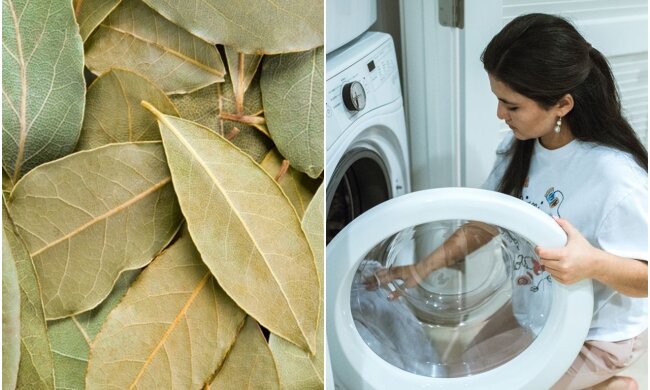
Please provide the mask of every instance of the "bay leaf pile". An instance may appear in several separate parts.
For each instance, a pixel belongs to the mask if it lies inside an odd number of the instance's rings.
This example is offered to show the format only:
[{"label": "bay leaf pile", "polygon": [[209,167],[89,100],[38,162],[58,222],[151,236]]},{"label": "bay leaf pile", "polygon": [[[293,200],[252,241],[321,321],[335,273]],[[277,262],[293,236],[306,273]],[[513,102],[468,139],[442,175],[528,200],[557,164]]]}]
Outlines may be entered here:
[{"label": "bay leaf pile", "polygon": [[3,320],[3,389],[244,389],[323,389],[323,152],[323,0],[192,0],[177,2],[162,0],[3,0],[2,268]]}]

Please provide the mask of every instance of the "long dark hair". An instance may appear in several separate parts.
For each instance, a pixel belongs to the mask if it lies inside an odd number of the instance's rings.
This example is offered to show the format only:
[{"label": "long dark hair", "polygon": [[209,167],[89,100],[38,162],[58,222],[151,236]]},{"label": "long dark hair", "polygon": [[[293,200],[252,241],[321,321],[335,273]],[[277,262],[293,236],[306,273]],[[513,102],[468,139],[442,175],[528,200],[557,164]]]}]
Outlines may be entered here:
[{"label": "long dark hair", "polygon": [[[647,151],[626,119],[622,116],[620,100],[609,64],[603,55],[589,44],[567,20],[557,16],[542,14],[528,14],[516,18],[506,25],[488,44],[481,57],[485,70],[495,78],[509,86],[514,91],[535,101],[544,109],[548,109],[558,102],[565,94],[572,94],[575,106],[563,119],[569,126],[573,135],[577,139],[609,146],[630,154],[643,169],[648,170]],[[535,140],[515,140],[508,151],[511,159],[497,190],[518,197],[522,197],[522,191],[528,172]]]}]

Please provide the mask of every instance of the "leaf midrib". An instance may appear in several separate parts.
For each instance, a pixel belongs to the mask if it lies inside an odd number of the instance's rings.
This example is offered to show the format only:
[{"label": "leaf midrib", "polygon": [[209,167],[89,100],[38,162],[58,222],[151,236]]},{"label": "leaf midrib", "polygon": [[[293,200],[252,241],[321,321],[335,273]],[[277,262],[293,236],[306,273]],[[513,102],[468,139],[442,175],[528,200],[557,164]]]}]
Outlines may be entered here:
[{"label": "leaf midrib", "polygon": [[32,257],[36,257],[45,251],[75,236],[99,221],[102,221],[112,216],[134,204],[152,193],[153,193],[167,184],[171,181],[171,176],[169,176],[142,192],[123,203],[109,210],[103,214],[92,219],[83,225],[61,237],[55,240],[34,252],[30,254]]},{"label": "leaf midrib", "polygon": [[186,302],[161,338],[159,342],[147,358],[134,380],[128,388],[130,390],[134,388],[155,356],[162,347],[168,338],[176,327],[180,320],[187,311],[198,295],[202,290],[210,279],[211,275],[209,270],[202,278],[192,292],[192,293]]},{"label": "leaf midrib", "polygon": [[186,61],[199,68],[207,72],[215,75],[221,78],[226,74],[218,70],[200,62],[182,53],[172,49],[157,42],[152,41],[147,39],[132,32],[128,31],[115,27],[111,25],[103,24],[98,27],[103,27],[117,32],[123,34],[128,35],[142,42],[156,47],[162,51],[167,52],[175,56],[184,61]]},{"label": "leaf midrib", "polygon": [[15,183],[19,177],[22,166],[22,161],[24,158],[24,153],[27,134],[26,122],[27,90],[27,85],[26,66],[22,47],[20,30],[17,17],[12,0],[7,1],[11,13],[16,35],[17,48],[16,48],[19,61],[20,75],[21,89],[20,106],[19,121],[20,131],[17,155],[12,180]]},{"label": "leaf midrib", "polygon": [[196,152],[194,148],[180,135],[172,123],[167,120],[165,115],[156,110],[154,113],[163,124],[169,128],[169,129],[199,163],[211,180],[221,192],[233,211],[248,234],[255,248],[264,260],[267,267],[274,279],[285,300],[285,301],[295,320],[297,326],[308,346],[310,346],[309,340],[299,321],[299,319],[292,306],[290,301],[287,296],[272,268],[266,260],[264,253],[258,245],[256,240],[253,240],[247,224],[242,219],[241,215],[236,210],[228,196],[226,191],[221,186],[221,185],[212,174],[203,161]]}]

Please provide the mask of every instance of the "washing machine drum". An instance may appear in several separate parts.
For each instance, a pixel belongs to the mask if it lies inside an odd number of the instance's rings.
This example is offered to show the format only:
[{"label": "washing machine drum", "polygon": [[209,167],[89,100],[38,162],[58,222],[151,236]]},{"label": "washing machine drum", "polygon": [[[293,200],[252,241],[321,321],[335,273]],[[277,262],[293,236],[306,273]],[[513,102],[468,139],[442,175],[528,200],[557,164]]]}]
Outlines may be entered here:
[{"label": "washing machine drum", "polygon": [[[535,246],[560,247],[566,245],[566,235],[552,218],[527,203],[505,195],[483,190],[454,188],[421,191],[390,200],[372,209],[355,220],[336,236],[327,247],[327,336],[332,368],[337,388],[352,389],[420,389],[548,389],[559,379],[576,357],[588,331],[592,316],[593,298],[591,282],[585,281],[569,286],[562,285],[545,272],[534,251]],[[436,260],[440,266],[433,272],[423,273],[419,267],[435,249],[437,254],[454,253],[456,261],[446,264]],[[398,279],[387,281],[385,274],[396,272],[397,267],[402,270]],[[454,234],[454,245],[441,244]]]}]

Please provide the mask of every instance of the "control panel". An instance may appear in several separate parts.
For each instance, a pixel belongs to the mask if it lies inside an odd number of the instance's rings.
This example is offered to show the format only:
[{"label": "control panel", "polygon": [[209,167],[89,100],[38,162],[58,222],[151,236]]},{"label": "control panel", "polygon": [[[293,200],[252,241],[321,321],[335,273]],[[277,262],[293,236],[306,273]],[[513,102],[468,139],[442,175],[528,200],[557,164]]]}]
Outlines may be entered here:
[{"label": "control panel", "polygon": [[355,121],[379,107],[401,98],[400,82],[394,46],[390,35],[377,33],[367,33],[358,40],[328,55],[327,61],[326,106],[327,127],[326,132],[327,148]]}]

